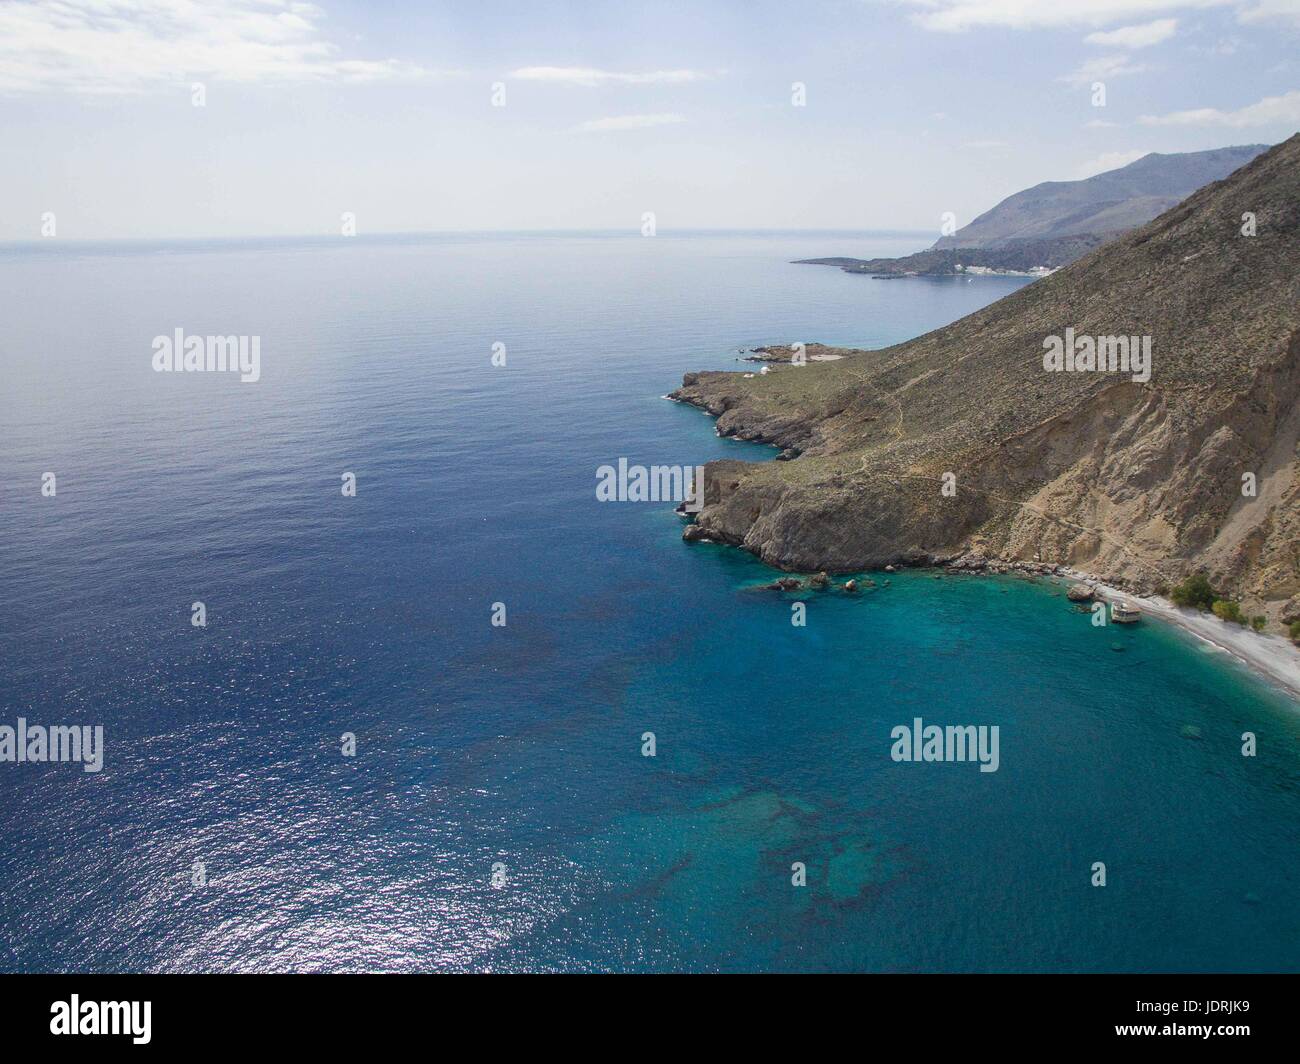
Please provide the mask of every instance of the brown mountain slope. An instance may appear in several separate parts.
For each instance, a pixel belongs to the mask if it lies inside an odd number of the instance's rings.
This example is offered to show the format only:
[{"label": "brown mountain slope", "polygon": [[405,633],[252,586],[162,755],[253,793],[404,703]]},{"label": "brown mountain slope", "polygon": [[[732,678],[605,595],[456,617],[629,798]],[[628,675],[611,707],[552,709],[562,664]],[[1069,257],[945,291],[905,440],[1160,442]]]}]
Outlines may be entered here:
[{"label": "brown mountain slope", "polygon": [[[1300,403],[1300,138],[1298,134],[1143,226],[1065,268],[951,325],[900,345],[752,377],[731,373],[688,374],[674,397],[719,414],[719,432],[799,448],[802,456],[789,462],[713,462],[707,467],[705,506],[688,534],[743,546],[783,569],[848,571],[898,560],[953,557],[971,550],[1008,559],[1067,563],[1117,582],[1150,587],[1204,567],[1222,588],[1276,614],[1300,589]],[[1051,372],[1044,369],[1044,340],[1071,327],[1078,336],[1150,336],[1153,372],[1145,384],[1119,372]],[[1257,495],[1242,495],[1245,473],[1255,474]],[[1241,233],[1246,212],[1255,214],[1256,236]],[[954,476],[955,496],[942,493],[946,473]]]},{"label": "brown mountain slope", "polygon": [[1108,235],[1127,230],[1150,221],[1211,181],[1221,180],[1268,149],[1266,144],[1254,144],[1187,153],[1164,154],[1150,153],[1121,167],[1078,181],[1048,181],[1011,195],[952,235],[940,238],[933,246],[937,249],[1001,247],[1012,241],[1051,238],[1082,234]]}]

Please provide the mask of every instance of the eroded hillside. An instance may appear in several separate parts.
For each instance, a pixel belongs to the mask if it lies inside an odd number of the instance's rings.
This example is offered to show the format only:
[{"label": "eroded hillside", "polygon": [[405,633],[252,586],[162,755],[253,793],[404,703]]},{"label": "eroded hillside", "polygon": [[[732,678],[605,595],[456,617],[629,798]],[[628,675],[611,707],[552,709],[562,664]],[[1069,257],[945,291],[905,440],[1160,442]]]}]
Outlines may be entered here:
[{"label": "eroded hillside", "polygon": [[[720,433],[795,447],[801,456],[788,462],[713,462],[707,467],[705,506],[688,534],[743,546],[782,569],[848,571],[903,560],[942,560],[973,552],[1006,559],[1067,563],[1117,582],[1150,589],[1204,567],[1220,586],[1277,616],[1294,611],[1300,590],[1300,479],[1297,475],[1300,378],[1300,138],[1299,134],[1143,226],[1057,272],[951,325],[894,347],[796,366],[778,366],[768,374],[690,373],[673,397],[716,413]],[[1073,336],[1150,338],[1151,379],[1136,373],[1044,369],[1044,340]],[[1255,495],[1242,492],[1246,474],[1254,477]]]}]

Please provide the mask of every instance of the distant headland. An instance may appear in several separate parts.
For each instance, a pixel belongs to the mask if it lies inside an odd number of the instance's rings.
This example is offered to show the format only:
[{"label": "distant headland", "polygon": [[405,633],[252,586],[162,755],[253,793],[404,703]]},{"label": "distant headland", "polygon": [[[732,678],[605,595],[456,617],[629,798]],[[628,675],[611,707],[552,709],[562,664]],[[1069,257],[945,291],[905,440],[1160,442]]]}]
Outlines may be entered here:
[{"label": "distant headland", "polygon": [[964,273],[1046,274],[1076,260],[1111,239],[1148,222],[1209,183],[1221,180],[1268,149],[1258,144],[1187,153],[1168,154],[1150,153],[1123,167],[1077,181],[1044,182],[1006,198],[966,226],[940,237],[931,248],[902,258],[861,259],[838,257],[796,260],[801,264],[834,265],[849,273],[866,274],[879,279],[915,276],[948,276]]}]

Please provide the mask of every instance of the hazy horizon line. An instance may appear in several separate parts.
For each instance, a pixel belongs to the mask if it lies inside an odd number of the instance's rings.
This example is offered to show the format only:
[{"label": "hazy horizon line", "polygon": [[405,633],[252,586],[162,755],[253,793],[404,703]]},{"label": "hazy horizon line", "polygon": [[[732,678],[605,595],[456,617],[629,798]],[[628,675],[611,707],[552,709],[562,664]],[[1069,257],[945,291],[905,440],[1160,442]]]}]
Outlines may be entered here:
[{"label": "hazy horizon line", "polygon": [[[346,235],[325,233],[254,233],[219,235],[64,237],[39,237],[20,239],[0,239],[0,248],[23,249],[72,245],[223,243],[266,243],[282,241],[361,242],[384,239],[487,236],[593,236],[647,239],[634,225],[626,228],[601,227],[399,230]],[[666,229],[661,227],[651,239],[687,235],[732,235],[831,234],[872,236],[938,237],[939,230],[934,228],[854,227],[713,227],[688,226]]]}]

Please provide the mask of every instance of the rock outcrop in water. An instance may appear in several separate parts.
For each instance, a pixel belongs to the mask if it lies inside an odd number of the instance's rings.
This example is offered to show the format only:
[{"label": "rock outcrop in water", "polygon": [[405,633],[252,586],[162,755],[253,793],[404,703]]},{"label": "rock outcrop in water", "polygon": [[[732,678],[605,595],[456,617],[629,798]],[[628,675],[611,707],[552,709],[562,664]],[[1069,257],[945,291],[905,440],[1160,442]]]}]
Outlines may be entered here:
[{"label": "rock outcrop in water", "polygon": [[[672,397],[714,413],[720,434],[791,447],[800,457],[782,462],[715,461],[705,467],[705,501],[694,535],[743,547],[788,570],[842,572],[892,563],[923,564],[969,556],[1072,566],[1116,583],[1151,589],[1203,568],[1220,589],[1277,619],[1300,592],[1300,401],[1300,139],[1298,134],[1143,226],[1057,272],[951,325],[893,347],[747,377],[738,373],[689,373]],[[1045,340],[1070,337],[1150,337],[1153,364],[1148,382],[1135,373],[1045,370]]]}]

